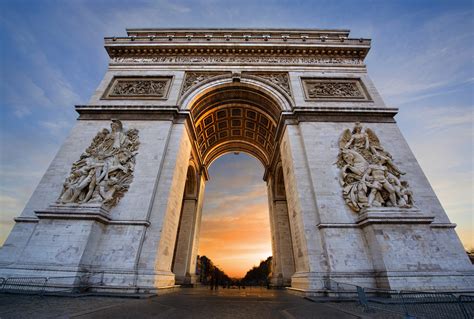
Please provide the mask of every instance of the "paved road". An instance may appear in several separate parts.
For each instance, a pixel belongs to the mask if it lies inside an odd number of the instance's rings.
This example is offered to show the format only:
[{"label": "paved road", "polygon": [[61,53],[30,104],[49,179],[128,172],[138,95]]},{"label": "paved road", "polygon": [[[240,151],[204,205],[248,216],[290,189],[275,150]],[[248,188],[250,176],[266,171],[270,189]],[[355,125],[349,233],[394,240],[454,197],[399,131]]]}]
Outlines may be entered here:
[{"label": "paved road", "polygon": [[122,318],[207,318],[256,318],[260,319],[271,318],[282,318],[286,319],[303,318],[325,318],[352,319],[357,317],[328,304],[311,302],[301,297],[290,294],[285,291],[250,288],[240,290],[236,289],[219,289],[217,292],[202,288],[181,289],[176,292],[146,299],[136,299],[93,297],[67,298],[63,297],[39,297],[15,295],[0,295],[0,319],[15,318],[111,318],[115,319]]}]

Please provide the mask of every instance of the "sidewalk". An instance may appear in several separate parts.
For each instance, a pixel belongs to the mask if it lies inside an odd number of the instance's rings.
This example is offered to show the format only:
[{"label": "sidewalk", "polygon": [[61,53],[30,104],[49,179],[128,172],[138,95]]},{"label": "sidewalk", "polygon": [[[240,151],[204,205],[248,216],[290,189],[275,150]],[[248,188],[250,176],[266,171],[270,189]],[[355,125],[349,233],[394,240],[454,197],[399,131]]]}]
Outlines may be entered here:
[{"label": "sidewalk", "polygon": [[145,299],[137,299],[87,296],[74,298],[45,296],[46,297],[4,294],[0,295],[0,319],[15,318],[135,318],[256,318],[260,319],[271,318],[283,318],[287,319],[304,318],[331,318],[350,319],[361,317],[339,309],[336,304],[315,303],[281,290],[268,290],[264,288],[248,288],[244,289],[220,289],[216,291],[204,288],[184,288],[172,293]]}]

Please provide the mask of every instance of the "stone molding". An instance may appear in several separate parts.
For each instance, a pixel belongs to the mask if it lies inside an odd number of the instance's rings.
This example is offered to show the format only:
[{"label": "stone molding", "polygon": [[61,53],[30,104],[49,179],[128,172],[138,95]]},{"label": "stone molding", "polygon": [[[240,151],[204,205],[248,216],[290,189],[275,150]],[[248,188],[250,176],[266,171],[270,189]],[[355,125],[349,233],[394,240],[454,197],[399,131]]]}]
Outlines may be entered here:
[{"label": "stone molding", "polygon": [[129,99],[138,100],[142,99],[165,100],[167,99],[169,90],[173,76],[128,77],[124,76],[115,76],[111,81],[108,87],[103,94],[102,99]]},{"label": "stone molding", "polygon": [[455,223],[433,223],[429,226],[432,228],[451,228],[453,229],[457,227],[457,224]]},{"label": "stone molding", "polygon": [[14,221],[18,223],[18,222],[29,223],[36,223],[40,220],[38,218],[34,217],[23,217],[19,216],[21,217],[16,217],[15,216]]},{"label": "stone molding", "polygon": [[233,65],[251,64],[252,65],[266,64],[289,65],[330,65],[353,66],[364,66],[363,59],[356,57],[336,57],[314,56],[277,56],[267,55],[257,56],[255,55],[243,56],[231,54],[223,55],[211,55],[152,55],[148,56],[138,55],[111,57],[110,64],[136,64],[145,65],[162,64],[166,65],[171,64],[187,65],[204,64]]},{"label": "stone molding", "polygon": [[326,77],[322,78],[309,78],[303,77],[301,79],[306,101],[348,101],[367,102],[371,102],[372,100],[368,92],[360,78],[351,79],[343,78],[332,78]]},{"label": "stone molding", "polygon": [[35,211],[35,213],[39,219],[45,218],[52,219],[72,219],[93,220],[98,221],[103,223],[107,223],[110,221],[110,217],[109,210],[100,203],[95,203],[93,204],[52,204],[48,206],[45,210],[41,210]]},{"label": "stone molding", "polygon": [[[243,41],[250,42],[254,41],[269,42],[290,42],[294,40],[305,42],[314,40],[327,41],[336,40],[339,42],[344,42],[348,40],[350,30],[342,29],[281,29],[265,28],[261,29],[243,28],[228,28],[224,29],[216,28],[209,28],[203,29],[197,28],[181,29],[145,28],[143,29],[137,28],[126,29],[129,40],[134,37],[136,41],[142,38],[152,39],[158,42],[163,42],[181,40],[190,42],[204,40],[209,42],[223,40],[228,42],[235,41]],[[359,41],[365,39],[356,39]]]},{"label": "stone molding", "polygon": [[65,219],[88,220],[94,220],[107,225],[126,225],[149,226],[151,222],[144,220],[115,220],[111,219],[109,210],[101,204],[86,204],[88,205],[80,204],[51,204],[46,209],[35,211],[37,218],[19,218],[14,220],[18,222],[37,222],[41,219]]},{"label": "stone molding", "polygon": [[[418,209],[414,208],[380,207],[375,207],[373,208],[367,208],[362,211],[355,223],[320,223],[315,226],[319,229],[326,228],[363,228],[372,224],[430,224],[434,221],[434,216],[429,215],[429,216],[422,214]],[[437,224],[432,224],[431,227],[434,228],[439,225],[439,228],[453,228],[453,224]]]},{"label": "stone molding", "polygon": [[364,227],[373,224],[431,224],[434,220],[434,216],[422,214],[418,209],[414,208],[383,207],[373,207],[362,210],[356,222],[359,227]]},{"label": "stone molding", "polygon": [[[241,63],[318,64],[361,64],[370,49],[371,40],[362,38],[356,39],[349,38],[349,30],[339,30],[293,29],[289,30],[277,29],[129,29],[127,37],[105,37],[105,47],[113,63],[146,63],[146,60],[137,61],[133,58],[155,58],[154,63]],[[351,62],[350,58],[356,59]]]}]

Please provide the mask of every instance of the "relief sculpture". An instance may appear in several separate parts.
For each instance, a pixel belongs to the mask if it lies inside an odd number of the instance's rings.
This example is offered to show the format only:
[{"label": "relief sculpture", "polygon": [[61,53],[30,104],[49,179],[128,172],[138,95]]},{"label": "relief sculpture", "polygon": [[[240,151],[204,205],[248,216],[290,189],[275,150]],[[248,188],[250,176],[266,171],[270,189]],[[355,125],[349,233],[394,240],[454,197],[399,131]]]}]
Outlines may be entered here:
[{"label": "relief sculpture", "polygon": [[307,90],[309,98],[330,97],[342,97],[363,98],[364,96],[358,88],[355,83],[347,82],[343,83],[331,82],[320,82],[308,84],[308,88]]},{"label": "relief sculpture", "polygon": [[210,78],[228,73],[229,72],[186,72],[181,92],[181,96],[188,92],[191,88],[200,83]]},{"label": "relief sculpture", "polygon": [[150,95],[162,97],[165,95],[165,90],[167,83],[166,81],[151,80],[131,81],[124,81],[122,80],[117,82],[113,89],[112,94],[113,95],[135,96],[140,95]]},{"label": "relief sculpture", "polygon": [[364,129],[360,123],[356,123],[352,131],[346,129],[343,133],[339,141],[340,152],[338,158],[337,165],[341,170],[341,183],[343,187],[343,196],[346,203],[353,210],[357,212],[366,207],[396,207],[409,208],[413,206],[413,202],[412,193],[407,182],[400,179],[405,173],[400,170],[393,161],[391,154],[383,149],[378,138],[374,132],[369,128]]},{"label": "relief sculpture", "polygon": [[120,199],[128,189],[133,179],[133,174],[137,152],[139,144],[137,129],[131,129],[124,131],[122,124],[119,120],[112,120],[111,127],[111,131],[104,129],[96,135],[91,144],[81,156],[72,166],[70,174],[66,179],[63,185],[63,190],[57,202],[61,204],[65,204],[72,203],[76,204],[93,203],[101,203],[105,208],[110,208],[116,205]]},{"label": "relief sculpture", "polygon": [[290,82],[289,78],[288,73],[284,72],[273,72],[261,73],[251,72],[248,74],[262,78],[268,81],[281,88],[286,93],[291,97],[292,93],[290,87]]}]

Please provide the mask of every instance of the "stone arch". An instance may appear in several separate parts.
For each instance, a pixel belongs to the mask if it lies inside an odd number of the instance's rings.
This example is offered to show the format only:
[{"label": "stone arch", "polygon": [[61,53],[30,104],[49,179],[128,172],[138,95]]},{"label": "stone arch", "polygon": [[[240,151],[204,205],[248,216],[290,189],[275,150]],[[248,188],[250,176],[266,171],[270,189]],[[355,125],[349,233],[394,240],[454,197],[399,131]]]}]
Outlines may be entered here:
[{"label": "stone arch", "polygon": [[288,213],[289,211],[282,164],[280,160],[274,168],[267,181],[268,184],[270,219],[272,226],[272,247],[273,251],[272,268],[272,284],[275,286],[289,286],[291,283],[291,277],[295,272],[295,257],[293,251],[293,239]]},{"label": "stone arch", "polygon": [[195,162],[192,160],[190,160],[186,176],[186,180],[184,194],[186,198],[194,198],[197,196],[198,188],[198,181],[197,170]]},{"label": "stone arch", "polygon": [[218,157],[229,152],[245,152],[258,159],[267,170],[269,168],[275,155],[278,151],[278,144],[276,140],[277,129],[283,112],[292,109],[291,100],[288,96],[266,83],[252,77],[246,78],[225,78],[219,75],[216,79],[197,86],[181,100],[181,109],[189,110],[193,130],[196,137],[195,147],[201,158],[201,164],[207,167]]},{"label": "stone arch", "polygon": [[275,199],[286,199],[286,192],[284,178],[283,173],[283,169],[281,163],[282,162],[279,162],[275,170],[275,175],[274,173],[275,178],[274,183],[274,193]]},{"label": "stone arch", "polygon": [[[276,267],[272,283],[277,286],[290,285],[291,277],[294,273],[294,259],[285,190],[281,162],[275,170],[274,162],[280,157],[280,147],[277,133],[282,113],[291,108],[291,101],[283,94],[273,87],[254,78],[242,78],[238,81],[220,76],[196,87],[181,100],[181,109],[189,110],[190,118],[188,125],[193,152],[205,171],[218,157],[231,152],[244,152],[258,159],[265,170],[264,176],[267,181],[271,232],[272,236],[272,249]],[[183,260],[182,256],[187,256],[187,266],[172,265],[177,284],[193,284],[193,269],[189,267],[189,255],[193,261],[197,255],[189,251],[197,246],[202,206],[202,186],[197,196],[199,203],[191,204],[184,199],[176,245],[175,260]],[[194,218],[184,216],[190,213],[189,207],[194,207]],[[189,234],[198,234],[192,239]]]},{"label": "stone arch", "polygon": [[287,95],[282,93],[280,89],[276,89],[273,85],[269,85],[266,81],[262,81],[254,77],[239,77],[237,78],[217,76],[210,80],[201,82],[201,83],[194,86],[191,90],[181,97],[178,103],[181,110],[190,110],[197,99],[202,95],[213,90],[223,87],[230,86],[251,87],[259,89],[263,93],[272,98],[279,106],[282,111],[291,111],[294,105],[293,100]]},{"label": "stone arch", "polygon": [[198,171],[197,166],[193,158],[191,158],[188,165],[184,190],[178,226],[176,233],[176,238],[172,262],[172,271],[175,275],[175,279],[177,283],[186,285],[193,282],[192,271],[194,265],[195,268],[195,256],[197,251],[199,228],[200,219],[199,196],[203,194],[203,186],[201,182],[201,177]]}]

